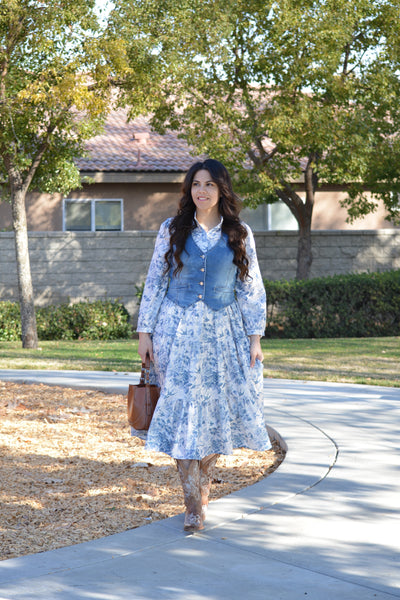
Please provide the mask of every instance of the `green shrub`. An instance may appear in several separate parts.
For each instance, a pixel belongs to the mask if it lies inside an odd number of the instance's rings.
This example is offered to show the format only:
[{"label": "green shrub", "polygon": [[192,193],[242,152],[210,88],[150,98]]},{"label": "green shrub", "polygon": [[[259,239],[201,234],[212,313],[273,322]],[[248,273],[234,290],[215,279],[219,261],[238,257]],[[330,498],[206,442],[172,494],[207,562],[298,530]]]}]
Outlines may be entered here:
[{"label": "green shrub", "polygon": [[19,304],[7,301],[2,301],[0,304],[0,341],[17,341],[21,339],[21,334],[20,311]]},{"label": "green shrub", "polygon": [[135,285],[136,290],[135,295],[135,296],[137,299],[139,306],[143,295],[145,284],[145,282]]},{"label": "green shrub", "polygon": [[[72,340],[76,339],[99,340],[106,340],[124,338],[129,338],[133,332],[129,323],[129,315],[126,309],[120,302],[108,300],[100,301],[92,302],[81,302],[74,304],[63,304],[37,308],[36,313],[38,336],[40,340]],[[7,302],[0,302],[0,340],[14,341],[21,339],[20,313],[18,304]]]},{"label": "green shrub", "polygon": [[268,305],[268,312],[266,337],[307,338],[394,336],[400,334],[400,270],[380,273],[342,275],[298,281],[265,281]]}]

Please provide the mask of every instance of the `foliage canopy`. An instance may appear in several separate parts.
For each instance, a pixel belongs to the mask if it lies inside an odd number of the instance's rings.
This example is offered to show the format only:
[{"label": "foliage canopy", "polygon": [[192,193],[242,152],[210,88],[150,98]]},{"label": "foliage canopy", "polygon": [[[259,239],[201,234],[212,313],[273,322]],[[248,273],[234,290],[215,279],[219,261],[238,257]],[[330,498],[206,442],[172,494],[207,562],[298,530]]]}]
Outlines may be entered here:
[{"label": "foliage canopy", "polygon": [[94,0],[63,0],[58,2],[25,0],[1,0],[0,11],[0,162],[1,176],[6,192],[19,185],[24,189],[30,186],[41,191],[68,193],[71,189],[80,185],[79,174],[72,159],[84,154],[84,141],[99,132],[110,101],[110,83],[109,79],[111,64],[119,52],[115,44],[105,43],[104,37],[93,10]]},{"label": "foliage canopy", "polygon": [[[400,158],[400,88],[399,65],[400,5],[394,0],[239,0],[233,3],[222,0],[182,0],[179,4],[172,0],[116,0],[109,31],[125,39],[128,58],[140,56],[146,76],[147,105],[153,114],[153,125],[160,131],[169,128],[178,130],[199,154],[205,153],[224,162],[234,175],[237,185],[250,205],[282,199],[297,219],[303,244],[300,255],[311,251],[308,241],[315,196],[321,183],[348,184],[348,195],[344,203],[352,220],[376,209],[378,198],[384,200],[390,219],[398,219],[398,202]],[[136,89],[136,82],[129,78],[125,79],[125,99],[129,104],[131,91]],[[304,181],[302,195],[293,183]]]},{"label": "foliage canopy", "polygon": [[110,101],[110,73],[117,68],[122,55],[117,40],[106,40],[94,12],[94,0],[60,0],[53,2],[46,0],[0,0],[0,181],[2,185],[2,199],[8,198],[11,202],[16,253],[23,347],[37,347],[37,333],[29,258],[25,200],[28,189],[66,194],[80,185],[80,177],[73,158],[84,155],[84,141],[99,132]]}]

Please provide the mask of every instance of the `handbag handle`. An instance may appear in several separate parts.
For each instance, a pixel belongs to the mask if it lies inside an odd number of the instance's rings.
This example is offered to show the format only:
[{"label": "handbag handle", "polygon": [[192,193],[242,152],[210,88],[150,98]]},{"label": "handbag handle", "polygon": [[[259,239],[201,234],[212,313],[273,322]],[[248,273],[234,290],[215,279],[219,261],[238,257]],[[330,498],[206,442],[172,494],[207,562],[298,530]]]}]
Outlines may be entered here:
[{"label": "handbag handle", "polygon": [[147,353],[145,358],[145,362],[142,362],[142,366],[140,380],[140,384],[143,385],[149,386],[150,384],[150,358],[148,353]]}]

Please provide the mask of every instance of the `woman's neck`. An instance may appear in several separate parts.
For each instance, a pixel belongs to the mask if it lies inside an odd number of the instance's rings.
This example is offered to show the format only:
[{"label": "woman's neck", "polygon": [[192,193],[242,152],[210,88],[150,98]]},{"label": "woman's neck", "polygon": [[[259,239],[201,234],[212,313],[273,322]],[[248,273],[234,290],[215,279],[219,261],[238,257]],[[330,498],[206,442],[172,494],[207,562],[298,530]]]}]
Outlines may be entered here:
[{"label": "woman's neck", "polygon": [[221,218],[219,212],[215,213],[215,212],[202,211],[196,210],[195,216],[198,222],[203,228],[207,232],[219,225]]}]

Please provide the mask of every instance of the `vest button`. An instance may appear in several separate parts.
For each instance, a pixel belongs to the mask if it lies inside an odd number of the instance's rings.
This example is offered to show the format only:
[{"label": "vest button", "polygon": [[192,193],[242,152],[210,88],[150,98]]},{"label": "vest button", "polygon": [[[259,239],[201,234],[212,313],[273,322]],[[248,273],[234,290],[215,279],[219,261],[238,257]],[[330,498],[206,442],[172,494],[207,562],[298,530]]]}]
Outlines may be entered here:
[{"label": "vest button", "polygon": [[200,271],[203,272],[206,270],[203,268],[201,268]]},{"label": "vest button", "polygon": [[205,255],[201,255],[201,257],[199,258],[204,259],[205,257]]},{"label": "vest button", "polygon": [[201,281],[200,280],[199,285],[203,286],[205,284],[203,283],[205,282]]},{"label": "vest button", "polygon": [[203,296],[200,294],[198,296],[199,299],[202,299]]}]

